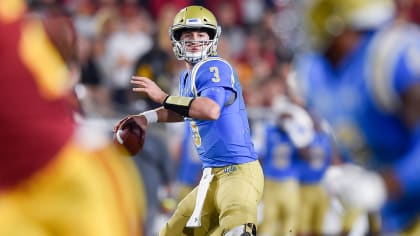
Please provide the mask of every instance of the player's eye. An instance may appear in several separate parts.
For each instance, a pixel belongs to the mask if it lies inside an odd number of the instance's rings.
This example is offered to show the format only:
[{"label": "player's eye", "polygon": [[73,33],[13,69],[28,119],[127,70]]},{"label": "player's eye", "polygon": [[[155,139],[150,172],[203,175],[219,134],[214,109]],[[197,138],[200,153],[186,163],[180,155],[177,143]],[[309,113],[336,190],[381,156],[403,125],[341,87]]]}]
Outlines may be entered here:
[{"label": "player's eye", "polygon": [[203,32],[201,32],[197,34],[198,38],[202,39],[207,37],[207,33]]}]

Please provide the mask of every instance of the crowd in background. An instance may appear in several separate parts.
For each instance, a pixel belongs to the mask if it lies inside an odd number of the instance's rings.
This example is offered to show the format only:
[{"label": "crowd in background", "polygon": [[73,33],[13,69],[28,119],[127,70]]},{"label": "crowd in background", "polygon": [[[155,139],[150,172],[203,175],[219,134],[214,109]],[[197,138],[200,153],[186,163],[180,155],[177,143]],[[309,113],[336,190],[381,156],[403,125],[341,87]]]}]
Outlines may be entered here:
[{"label": "crowd in background", "polygon": [[237,70],[242,83],[248,107],[269,106],[274,93],[278,93],[279,88],[275,82],[285,79],[293,52],[304,44],[299,36],[299,17],[295,10],[298,1],[154,1],[144,2],[132,0],[119,1],[115,0],[75,0],[66,2],[66,7],[74,20],[79,37],[79,58],[82,65],[82,79],[77,91],[84,104],[85,115],[92,116],[114,118],[132,111],[144,110],[146,106],[153,105],[131,93],[128,81],[133,74],[149,76],[169,91],[176,87],[176,76],[182,67],[182,62],[177,61],[173,55],[168,33],[169,27],[176,12],[182,7],[193,4],[201,4],[214,12],[222,28],[222,37],[218,47],[220,55],[230,61]]}]

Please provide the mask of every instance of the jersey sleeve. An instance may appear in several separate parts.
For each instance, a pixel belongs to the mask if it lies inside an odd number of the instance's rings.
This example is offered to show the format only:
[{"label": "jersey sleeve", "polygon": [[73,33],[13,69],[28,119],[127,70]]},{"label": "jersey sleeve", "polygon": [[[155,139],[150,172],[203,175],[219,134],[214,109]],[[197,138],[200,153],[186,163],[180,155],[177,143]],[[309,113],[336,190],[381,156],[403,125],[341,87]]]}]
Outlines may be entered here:
[{"label": "jersey sleeve", "polygon": [[222,87],[230,89],[236,92],[234,85],[234,73],[233,69],[230,64],[225,61],[221,59],[210,59],[203,62],[204,63],[197,64],[193,70],[193,92],[198,95],[204,90],[213,87]]},{"label": "jersey sleeve", "polygon": [[[415,84],[420,84],[420,31],[415,27],[409,25],[404,27],[399,28],[393,37],[395,43],[387,58],[384,62],[392,62],[384,65],[391,70],[390,73],[389,81],[385,81],[398,97],[399,101],[403,93]],[[418,174],[420,171],[420,165],[418,164],[420,161],[420,122],[418,122],[416,129],[413,129],[411,147],[407,154],[400,158],[395,165],[395,173],[403,189],[404,195],[411,196],[420,194],[420,190],[418,187],[420,184],[420,178],[418,178]],[[387,91],[377,94],[385,96]],[[383,98],[379,97],[380,99],[384,100]]]},{"label": "jersey sleeve", "polygon": [[367,68],[379,68],[374,70],[368,70],[368,81],[369,89],[375,102],[381,110],[388,113],[392,113],[398,110],[401,103],[401,96],[407,89],[415,83],[420,83],[420,33],[417,27],[408,25],[394,27],[382,33],[378,34],[372,43],[373,47],[371,48],[367,63]]},{"label": "jersey sleeve", "polygon": [[413,84],[420,83],[420,36],[419,40],[416,44],[407,45],[402,51],[396,63],[393,79],[395,88],[398,94],[404,93],[409,87],[413,86]]},{"label": "jersey sleeve", "polygon": [[412,147],[409,152],[398,161],[395,166],[395,172],[398,179],[402,187],[404,194],[410,196],[414,196],[412,195],[418,196],[420,193],[420,179],[418,173],[420,173],[420,122],[418,122],[417,127],[414,131],[413,138],[413,142]]}]

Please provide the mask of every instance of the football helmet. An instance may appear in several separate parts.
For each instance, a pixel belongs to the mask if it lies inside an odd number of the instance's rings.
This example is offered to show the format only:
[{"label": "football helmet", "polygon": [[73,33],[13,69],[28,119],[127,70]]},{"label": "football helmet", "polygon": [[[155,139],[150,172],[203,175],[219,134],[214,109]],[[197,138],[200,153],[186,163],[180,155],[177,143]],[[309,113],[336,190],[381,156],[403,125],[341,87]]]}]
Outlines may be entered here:
[{"label": "football helmet", "polygon": [[[185,8],[184,8],[177,13],[172,24],[169,29],[169,33],[174,53],[178,60],[184,60],[190,63],[196,63],[208,57],[208,56],[217,54],[217,46],[221,31],[221,27],[219,26],[215,17],[209,10],[201,6],[190,6]],[[186,43],[193,43],[194,41],[181,40],[181,35],[184,30],[193,30],[191,29],[202,30],[209,34],[209,40],[200,41],[202,48],[201,52],[188,52],[186,49]]]},{"label": "football helmet", "polygon": [[388,21],[395,15],[395,8],[393,0],[313,0],[307,2],[306,10],[305,14],[306,18],[304,24],[307,29],[310,45],[317,50],[323,50],[327,48],[333,38],[341,34],[345,28],[350,28],[356,30],[368,30],[376,28]]},{"label": "football helmet", "polygon": [[288,135],[294,145],[298,148],[302,148],[309,145],[313,140],[315,135],[314,124],[312,119],[308,112],[301,107],[293,103],[284,97],[275,98],[272,104],[272,110],[276,116],[278,126],[282,128]]}]

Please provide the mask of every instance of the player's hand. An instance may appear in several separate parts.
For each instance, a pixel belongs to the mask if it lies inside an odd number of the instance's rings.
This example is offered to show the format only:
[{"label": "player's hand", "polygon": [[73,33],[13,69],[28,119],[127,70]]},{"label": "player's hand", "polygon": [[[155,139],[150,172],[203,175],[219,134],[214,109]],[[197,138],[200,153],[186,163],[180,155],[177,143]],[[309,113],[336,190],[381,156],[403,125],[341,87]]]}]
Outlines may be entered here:
[{"label": "player's hand", "polygon": [[133,76],[131,79],[130,83],[136,86],[133,89],[134,92],[143,92],[147,94],[150,99],[157,103],[162,104],[167,96],[168,96],[155,82],[150,79],[146,77],[141,77]]},{"label": "player's hand", "polygon": [[121,147],[125,149],[132,157],[142,150],[145,142],[147,123],[146,119],[144,115],[130,115],[119,121],[114,127],[114,133],[113,140],[117,147]]},{"label": "player's hand", "polygon": [[119,130],[125,129],[128,126],[133,123],[134,123],[140,127],[142,131],[146,131],[147,127],[147,121],[143,114],[142,116],[141,114],[139,115],[131,115],[127,116],[119,121],[118,121],[116,125],[114,126],[113,131],[116,132]]}]

